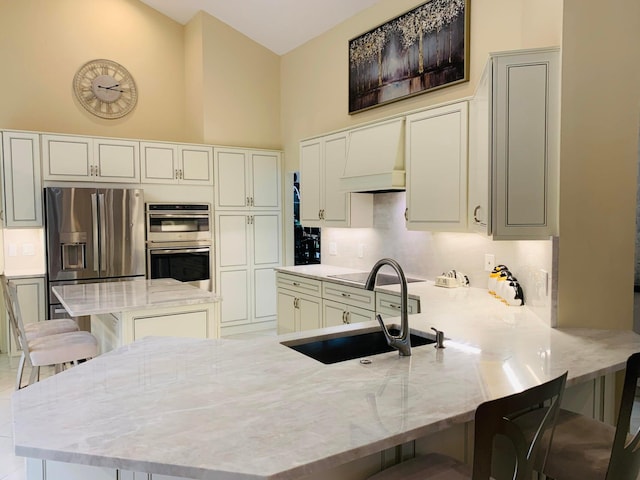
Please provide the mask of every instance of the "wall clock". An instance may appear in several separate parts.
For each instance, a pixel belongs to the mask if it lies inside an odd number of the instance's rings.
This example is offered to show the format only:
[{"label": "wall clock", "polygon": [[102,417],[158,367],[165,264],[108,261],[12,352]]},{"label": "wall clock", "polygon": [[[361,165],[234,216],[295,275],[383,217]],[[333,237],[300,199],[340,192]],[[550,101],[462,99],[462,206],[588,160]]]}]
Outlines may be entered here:
[{"label": "wall clock", "polygon": [[126,68],[114,61],[103,59],[96,59],[88,62],[79,69],[74,78],[73,89],[76,96],[83,107],[96,116],[107,119],[115,119],[123,117],[132,111],[137,101],[137,89],[133,78]]}]

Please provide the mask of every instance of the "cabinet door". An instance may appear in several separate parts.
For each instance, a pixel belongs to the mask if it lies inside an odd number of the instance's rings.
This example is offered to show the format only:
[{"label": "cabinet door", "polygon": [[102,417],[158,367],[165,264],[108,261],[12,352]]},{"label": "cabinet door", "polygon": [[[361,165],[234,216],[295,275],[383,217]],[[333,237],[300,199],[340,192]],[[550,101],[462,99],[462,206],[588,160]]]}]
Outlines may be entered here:
[{"label": "cabinet door", "polygon": [[559,132],[559,92],[560,86],[559,51],[497,56],[494,65],[494,97],[493,101],[494,139],[493,151],[494,197],[492,208],[494,238],[507,239],[523,239],[546,238],[557,233]]},{"label": "cabinet door", "polygon": [[490,175],[491,167],[490,156],[491,118],[491,104],[492,66],[490,62],[485,69],[477,87],[475,96],[469,101],[469,188],[468,211],[468,223],[470,230],[487,235],[491,234],[490,195]]},{"label": "cabinet door", "polygon": [[322,300],[320,298],[306,297],[302,296],[298,298],[298,315],[299,331],[302,331],[321,328],[322,324],[322,317],[321,304]]},{"label": "cabinet door", "polygon": [[86,181],[90,179],[93,174],[93,142],[91,138],[70,136],[42,135],[43,176],[44,180],[53,180]]},{"label": "cabinet door", "polygon": [[176,146],[171,144],[142,142],[140,145],[141,169],[142,183],[177,183],[177,176],[178,150]]},{"label": "cabinet door", "polygon": [[217,260],[217,268],[238,267],[249,267],[248,248],[248,233],[250,216],[240,213],[222,213],[216,214]]},{"label": "cabinet door", "polygon": [[255,268],[253,271],[253,314],[253,322],[258,322],[271,320],[277,316],[277,291],[275,275],[275,270],[272,268]]},{"label": "cabinet door", "polygon": [[329,300],[322,300],[323,310],[323,327],[327,327],[336,326],[342,325],[346,323],[346,317],[347,309],[346,305],[336,302]]},{"label": "cabinet door", "polygon": [[211,147],[191,145],[178,145],[179,171],[180,184],[203,185],[207,185],[211,186],[214,184],[213,175],[213,168],[212,151]]},{"label": "cabinet door", "polygon": [[301,143],[300,152],[300,215],[301,223],[305,226],[314,227],[321,226],[320,212],[322,208],[322,202],[321,193],[323,188],[322,183],[323,170],[322,163],[322,146],[319,138]]},{"label": "cabinet door", "polygon": [[291,333],[296,331],[295,319],[297,302],[295,293],[282,289],[277,289],[277,324],[278,334],[282,334]]},{"label": "cabinet door", "polygon": [[232,269],[220,271],[217,281],[217,287],[219,292],[223,299],[221,303],[221,325],[233,323],[245,324],[250,322],[249,293],[249,271],[246,269]]},{"label": "cabinet door", "polygon": [[250,154],[251,178],[251,207],[258,209],[269,209],[276,210],[280,208],[281,199],[280,182],[280,154],[273,152],[264,153],[252,152]]},{"label": "cabinet door", "polygon": [[323,185],[324,213],[323,217],[325,226],[338,227],[345,227],[349,226],[349,201],[350,195],[342,191],[340,185],[340,179],[344,174],[347,149],[347,133],[338,133],[324,138],[324,169],[323,171],[324,181]]},{"label": "cabinet door", "polygon": [[4,218],[6,227],[37,227],[43,225],[42,212],[42,196],[39,135],[15,132],[2,132],[2,163],[4,186]]},{"label": "cabinet door", "polygon": [[214,153],[215,157],[215,175],[217,179],[217,185],[215,189],[215,204],[216,208],[237,209],[244,209],[249,207],[249,194],[246,183],[246,155],[244,150],[232,150],[216,149]]},{"label": "cabinet door", "polygon": [[276,265],[280,264],[281,254],[281,238],[280,214],[271,212],[267,213],[260,213],[256,212],[250,216],[250,223],[253,228],[252,239],[252,254],[253,264],[257,266],[266,265]]},{"label": "cabinet door", "polygon": [[407,185],[407,228],[412,229],[435,231],[465,231],[467,218],[467,127],[468,123],[467,102],[462,102],[432,109],[407,117],[406,149]]},{"label": "cabinet door", "polygon": [[375,313],[376,312],[360,308],[349,306],[346,316],[346,323],[350,324],[375,320]]},{"label": "cabinet door", "polygon": [[133,183],[140,183],[139,158],[139,142],[119,140],[98,139],[94,139],[94,163],[97,174],[94,180],[104,182]]}]

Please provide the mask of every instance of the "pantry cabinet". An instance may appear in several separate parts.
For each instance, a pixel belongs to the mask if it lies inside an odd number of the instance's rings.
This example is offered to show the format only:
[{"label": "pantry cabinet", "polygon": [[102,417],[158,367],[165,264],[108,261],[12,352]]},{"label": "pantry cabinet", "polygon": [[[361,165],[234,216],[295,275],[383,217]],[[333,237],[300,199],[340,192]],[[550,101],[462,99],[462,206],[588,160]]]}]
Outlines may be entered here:
[{"label": "pantry cabinet", "polygon": [[214,148],[214,162],[217,187],[215,191],[215,206],[217,210],[276,210],[281,208],[281,156],[279,152],[225,148]]},{"label": "pantry cabinet", "polygon": [[275,324],[277,310],[276,281],[274,268],[280,266],[282,245],[281,232],[281,214],[277,212],[229,212],[216,212],[215,219],[216,251],[216,282],[217,290],[224,300],[221,306],[221,317],[222,335],[227,334],[269,328],[268,322]]},{"label": "pantry cabinet", "polygon": [[140,146],[141,168],[142,183],[152,183],[182,185],[201,185],[210,186],[214,185],[213,176],[213,155],[212,148],[204,145],[190,145],[155,142],[141,142]]},{"label": "pantry cabinet", "polygon": [[406,117],[405,155],[406,174],[406,225],[409,230],[447,231],[467,231],[467,163],[468,113],[467,102],[458,102],[453,104],[427,110]]},{"label": "pantry cabinet", "polygon": [[469,140],[469,222],[471,229],[492,236],[495,240],[545,239],[558,233],[559,128],[560,96],[560,55],[558,47],[492,54],[469,106],[470,127]]},{"label": "pantry cabinet", "polygon": [[9,228],[38,227],[43,226],[42,207],[42,195],[39,135],[25,132],[5,131],[1,134],[2,144],[0,151],[0,158],[2,162],[3,190],[3,215],[4,225]]},{"label": "pantry cabinet", "polygon": [[49,181],[70,181],[128,183],[140,183],[139,155],[139,142],[126,140],[60,135],[42,135],[42,147],[43,179]]},{"label": "pantry cabinet", "polygon": [[373,227],[373,194],[359,193],[347,193],[342,190],[340,184],[340,179],[344,173],[347,151],[348,131],[304,141],[300,145],[300,184],[301,206],[300,214],[302,225],[310,227]]}]

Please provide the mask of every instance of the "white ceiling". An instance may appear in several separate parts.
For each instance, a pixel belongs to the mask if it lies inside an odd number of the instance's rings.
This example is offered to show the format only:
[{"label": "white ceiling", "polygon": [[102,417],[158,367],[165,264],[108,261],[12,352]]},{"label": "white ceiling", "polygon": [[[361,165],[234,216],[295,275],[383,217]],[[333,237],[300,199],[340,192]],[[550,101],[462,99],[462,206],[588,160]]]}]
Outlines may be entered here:
[{"label": "white ceiling", "polygon": [[274,52],[281,55],[320,35],[346,19],[375,4],[381,0],[202,0],[140,0],[144,3],[182,24],[186,24],[198,11],[203,10]]}]

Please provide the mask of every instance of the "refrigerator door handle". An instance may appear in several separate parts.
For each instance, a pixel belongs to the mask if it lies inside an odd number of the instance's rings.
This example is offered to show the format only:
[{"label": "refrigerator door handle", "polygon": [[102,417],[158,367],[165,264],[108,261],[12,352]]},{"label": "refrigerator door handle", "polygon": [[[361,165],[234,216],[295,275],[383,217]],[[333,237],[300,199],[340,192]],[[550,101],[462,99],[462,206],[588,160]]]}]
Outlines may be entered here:
[{"label": "refrigerator door handle", "polygon": [[98,244],[98,236],[99,232],[98,223],[98,213],[97,194],[93,193],[91,196],[92,224],[93,251],[93,268],[96,273],[99,269]]},{"label": "refrigerator door handle", "polygon": [[105,203],[105,195],[101,192],[98,196],[99,207],[100,235],[100,265],[101,271],[106,271],[106,229],[106,223],[105,218],[106,214]]}]

